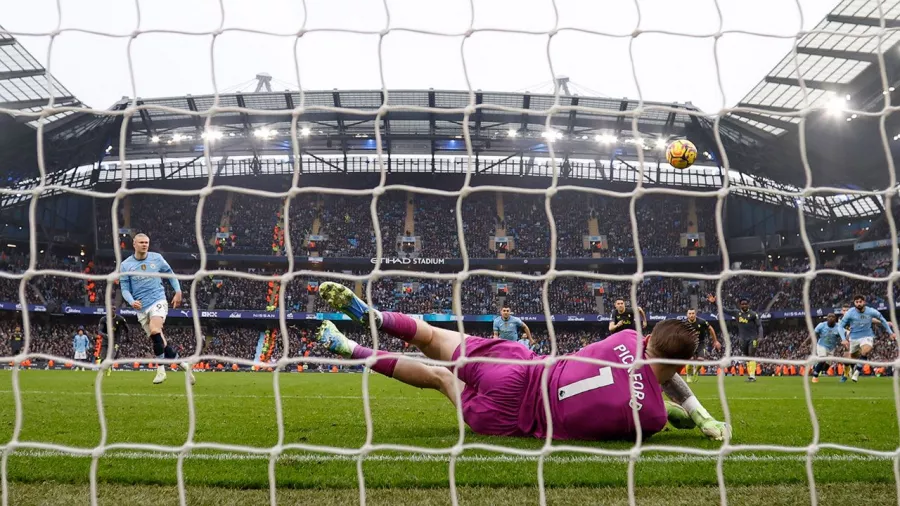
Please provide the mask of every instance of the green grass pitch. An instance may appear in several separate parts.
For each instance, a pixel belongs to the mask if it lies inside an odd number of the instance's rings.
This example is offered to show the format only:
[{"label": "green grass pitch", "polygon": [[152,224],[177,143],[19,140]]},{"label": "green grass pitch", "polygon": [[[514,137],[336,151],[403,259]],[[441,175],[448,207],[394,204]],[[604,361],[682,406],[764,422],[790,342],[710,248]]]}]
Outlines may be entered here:
[{"label": "green grass pitch", "polygon": [[[356,449],[366,441],[361,374],[303,374],[280,375],[285,442]],[[272,373],[197,373],[195,442],[272,447],[278,438]],[[183,374],[173,372],[163,385],[152,385],[150,373],[116,372],[101,383],[109,443],[139,443],[178,446],[185,442],[188,431],[188,409]],[[76,371],[20,371],[24,418],[19,440],[89,448],[99,444],[101,432],[94,389],[97,373]],[[857,384],[842,384],[830,377],[811,387],[820,429],[820,441],[882,451],[898,450],[898,424],[891,378],[864,378]],[[725,378],[734,431],[733,444],[807,446],[813,439],[813,426],[806,405],[801,378],[763,378],[751,385],[738,378]],[[373,426],[372,443],[420,446],[435,450],[455,445],[460,434],[454,407],[436,392],[418,390],[373,374],[369,377]],[[449,503],[448,456],[376,451],[362,462],[368,499],[371,504]],[[197,450],[183,462],[190,503],[201,504],[268,502],[268,456],[226,451]],[[759,451],[733,452],[723,464],[729,504],[757,504],[761,494],[774,494],[788,504],[809,503],[805,454]],[[472,449],[461,456],[455,470],[461,501],[466,504],[537,503],[538,460]],[[715,458],[662,451],[644,452],[634,468],[639,503],[694,504],[699,497],[719,502]],[[286,502],[355,503],[359,501],[356,458],[291,450],[284,453],[275,465],[279,499]],[[627,461],[572,452],[554,452],[543,464],[549,501],[582,504],[627,502]],[[87,498],[91,458],[67,456],[44,450],[20,449],[9,458],[10,495],[20,503],[51,504],[58,499]],[[137,501],[149,495],[177,502],[176,455],[116,449],[99,460],[100,502],[119,503],[130,493]],[[820,503],[866,497],[897,503],[892,459],[824,449],[813,462]],[[0,372],[0,439],[8,442],[13,432],[15,412],[10,371]],[[645,444],[717,449],[721,444],[704,440],[698,432],[669,429],[647,440]],[[465,431],[465,442],[501,445],[528,450],[541,449],[544,440],[484,437]],[[715,416],[722,416],[715,378],[709,377],[692,386],[700,399]],[[575,446],[626,450],[633,445],[625,442],[569,443]]]}]

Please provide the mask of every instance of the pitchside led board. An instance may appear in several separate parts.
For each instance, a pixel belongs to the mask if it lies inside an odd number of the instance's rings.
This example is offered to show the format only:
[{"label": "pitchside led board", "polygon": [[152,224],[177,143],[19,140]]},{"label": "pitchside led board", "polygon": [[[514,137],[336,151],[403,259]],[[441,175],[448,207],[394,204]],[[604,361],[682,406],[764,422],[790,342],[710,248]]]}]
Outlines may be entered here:
[{"label": "pitchside led board", "polygon": [[[198,315],[200,319],[278,320],[280,315],[279,311],[241,310],[200,310]],[[489,314],[465,315],[461,317],[447,313],[433,313],[429,314],[409,315],[430,322],[452,322],[461,320],[467,322],[491,322],[495,316]],[[551,321],[556,323],[565,322],[609,322],[609,314],[551,314]],[[347,316],[340,313],[315,313],[286,311],[285,320],[350,320]],[[63,306],[58,312],[65,314],[104,315],[107,309],[101,307]],[[800,318],[805,316],[804,310],[787,310],[761,313],[760,317],[765,320]],[[684,313],[672,314],[655,313],[649,312],[646,317],[652,322],[668,319],[680,319],[685,317]],[[178,319],[193,318],[194,312],[189,309],[170,309],[167,317]],[[517,314],[523,321],[538,322],[546,321],[545,314]],[[813,317],[820,318],[831,312],[840,312],[840,308],[829,307],[812,310]],[[21,311],[21,305],[0,301],[0,311]],[[49,312],[46,305],[28,305],[28,312],[45,313]],[[121,309],[116,312],[129,318],[137,315],[134,309]],[[716,320],[719,316],[714,312],[697,315],[708,320]],[[498,283],[496,288],[499,295],[502,289],[508,294],[508,284]],[[880,311],[887,310],[883,304],[870,306]],[[731,316],[726,316],[726,320],[733,320]]]}]

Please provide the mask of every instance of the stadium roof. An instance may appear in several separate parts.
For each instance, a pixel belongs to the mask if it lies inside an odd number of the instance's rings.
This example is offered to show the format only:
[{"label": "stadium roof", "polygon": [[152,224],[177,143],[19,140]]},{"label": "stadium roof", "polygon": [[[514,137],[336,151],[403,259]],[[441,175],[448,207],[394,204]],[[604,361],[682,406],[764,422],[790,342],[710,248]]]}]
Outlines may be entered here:
[{"label": "stadium roof", "polygon": [[[65,106],[80,107],[81,103],[61,84],[41,66],[23,46],[0,26],[0,108],[31,112],[41,112],[47,107],[51,96],[54,100],[54,106],[60,107]],[[45,116],[24,118],[28,126],[35,128],[40,124],[46,125],[76,114],[76,111],[65,111]],[[10,116],[2,115],[9,120]]]},{"label": "stadium roof", "polygon": [[[217,112],[209,114],[216,99],[215,95],[188,96],[133,100],[125,98],[113,105],[109,114],[85,114],[66,122],[65,128],[48,128],[43,139],[47,173],[58,173],[113,157],[118,159],[124,112],[136,104],[125,128],[125,159],[169,159],[201,155],[204,136],[210,136],[213,156],[263,156],[292,154],[291,119],[301,105],[305,108],[297,117],[298,150],[308,156],[374,154],[376,121],[381,132],[384,150],[388,155],[465,154],[464,127],[466,120],[475,156],[546,157],[551,144],[558,159],[635,160],[639,151],[650,161],[665,161],[660,146],[673,136],[693,139],[707,164],[722,159],[710,119],[701,116],[693,105],[645,102],[634,130],[632,113],[639,105],[638,101],[603,97],[562,96],[547,128],[547,114],[557,99],[552,95],[517,93],[432,90],[389,90],[386,104],[403,109],[377,114],[386,97],[381,90],[297,91],[219,94]],[[730,158],[749,151],[757,156],[764,151],[766,134],[725,117],[720,126],[721,138]],[[36,175],[36,165],[5,158],[0,160],[0,175],[7,177],[7,186],[14,186]],[[32,134],[30,144],[25,137],[15,151],[33,154],[36,148]],[[463,111],[473,100],[476,108],[467,118]]]},{"label": "stadium roof", "polygon": [[[858,89],[854,82],[868,70],[877,72],[878,53],[885,53],[900,41],[900,31],[894,30],[885,31],[879,41],[878,34],[881,30],[877,0],[842,0],[812,31],[801,38],[796,45],[796,55],[792,52],[787,54],[764,79],[747,94],[738,106],[773,110],[775,112],[794,112],[809,107],[843,106],[847,96]],[[733,115],[736,119],[775,135],[781,135],[800,122],[800,117],[758,114],[748,115],[738,113]],[[900,26],[900,2],[881,2],[887,28]],[[799,80],[801,76],[807,89],[806,102]]]}]

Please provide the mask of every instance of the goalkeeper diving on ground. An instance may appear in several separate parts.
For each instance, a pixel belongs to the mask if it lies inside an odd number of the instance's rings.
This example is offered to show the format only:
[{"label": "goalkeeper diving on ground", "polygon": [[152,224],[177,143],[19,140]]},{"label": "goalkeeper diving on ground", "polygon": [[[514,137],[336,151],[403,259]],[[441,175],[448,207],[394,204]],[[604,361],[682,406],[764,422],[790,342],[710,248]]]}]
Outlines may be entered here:
[{"label": "goalkeeper diving on ground", "polygon": [[[552,427],[552,438],[586,440],[632,439],[637,434],[632,406],[636,407],[643,436],[647,437],[662,430],[668,421],[678,428],[687,429],[699,428],[707,438],[722,441],[730,432],[730,426],[711,417],[677,373],[683,364],[648,364],[629,373],[628,368],[605,366],[573,360],[560,360],[549,368],[550,420],[546,418],[541,389],[541,377],[545,370],[542,362],[510,364],[470,362],[458,368],[458,377],[447,367],[430,366],[393,354],[378,351],[379,360],[371,367],[374,371],[412,386],[439,390],[455,405],[459,391],[464,422],[479,434],[544,438]],[[459,332],[437,328],[401,313],[377,311],[358,298],[350,289],[336,282],[321,283],[319,294],[327,303],[359,324],[367,325],[370,312],[381,331],[415,346],[432,360],[453,361],[460,357],[462,340]],[[698,347],[697,331],[678,319],[657,323],[652,333],[644,342],[644,357],[690,361]],[[639,335],[633,330],[623,330],[566,357],[588,358],[626,365],[634,363]],[[529,361],[544,358],[514,342],[466,335],[464,356]],[[316,339],[329,350],[345,358],[364,359],[374,355],[374,351],[347,338],[329,320],[319,327]],[[663,392],[674,402],[663,401]]]}]

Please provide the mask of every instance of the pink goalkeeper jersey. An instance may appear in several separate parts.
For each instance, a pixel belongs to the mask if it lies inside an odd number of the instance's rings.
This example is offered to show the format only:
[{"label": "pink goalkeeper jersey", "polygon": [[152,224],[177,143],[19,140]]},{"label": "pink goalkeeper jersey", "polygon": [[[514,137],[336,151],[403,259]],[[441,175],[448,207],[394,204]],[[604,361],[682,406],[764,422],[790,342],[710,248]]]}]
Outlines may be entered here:
[{"label": "pink goalkeeper jersey", "polygon": [[[580,439],[584,440],[631,439],[635,437],[635,421],[631,405],[632,397],[628,382],[634,383],[635,400],[644,437],[649,436],[663,429],[668,419],[660,387],[649,365],[634,371],[630,379],[628,369],[567,360],[558,363],[551,369],[549,381],[550,404],[554,439]],[[590,345],[571,355],[628,365],[634,362],[638,336],[634,330],[624,330],[610,336],[604,340]],[[538,390],[533,434],[537,437],[546,437],[547,430],[543,407]],[[532,380],[540,384],[540,369]]]}]

